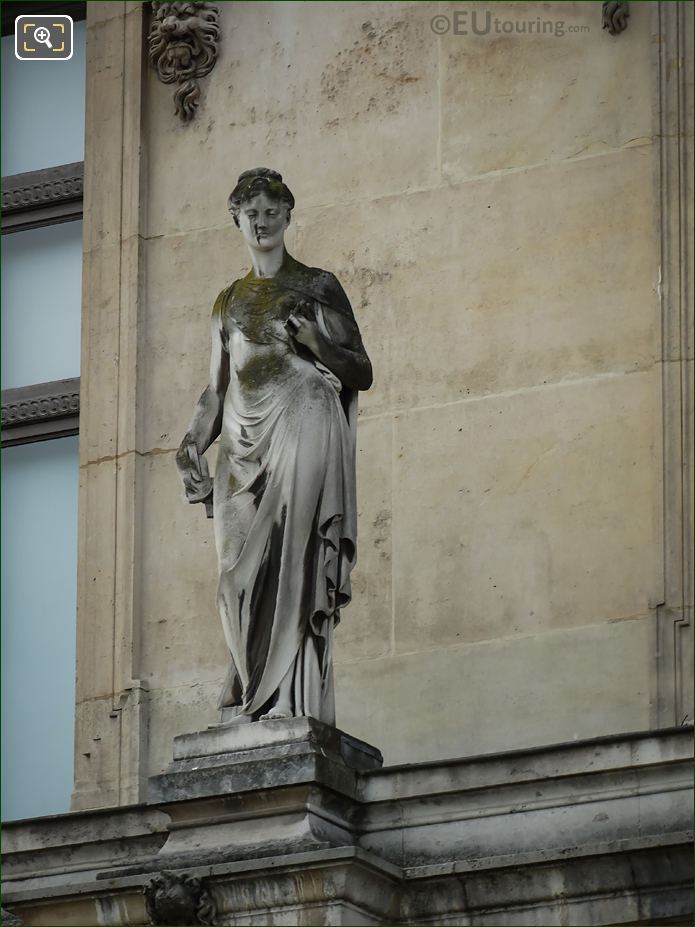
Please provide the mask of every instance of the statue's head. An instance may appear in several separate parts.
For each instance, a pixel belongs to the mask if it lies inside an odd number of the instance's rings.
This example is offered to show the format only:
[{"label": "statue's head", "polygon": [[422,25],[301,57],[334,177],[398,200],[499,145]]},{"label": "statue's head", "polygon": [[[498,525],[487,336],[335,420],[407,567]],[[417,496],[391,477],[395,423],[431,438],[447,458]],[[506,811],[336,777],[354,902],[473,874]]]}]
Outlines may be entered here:
[{"label": "statue's head", "polygon": [[228,207],[248,246],[256,250],[267,251],[273,250],[283,241],[285,231],[291,222],[291,212],[294,206],[294,198],[290,190],[283,182],[281,174],[268,168],[255,168],[244,172],[239,176],[237,184],[228,199]]}]

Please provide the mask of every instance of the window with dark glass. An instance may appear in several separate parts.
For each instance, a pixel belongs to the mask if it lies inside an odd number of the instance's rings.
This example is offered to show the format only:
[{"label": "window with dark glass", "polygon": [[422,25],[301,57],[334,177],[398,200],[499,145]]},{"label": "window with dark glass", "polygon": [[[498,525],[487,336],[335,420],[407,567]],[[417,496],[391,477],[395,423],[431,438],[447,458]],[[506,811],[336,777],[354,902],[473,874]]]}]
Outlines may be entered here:
[{"label": "window with dark glass", "polygon": [[[4,820],[68,811],[72,786],[73,764],[80,334],[82,254],[82,187],[84,147],[85,43],[85,3],[2,3],[2,360],[2,816]],[[41,14],[68,13],[74,20],[74,54],[68,61],[19,61],[14,54],[14,17],[28,13]]]}]

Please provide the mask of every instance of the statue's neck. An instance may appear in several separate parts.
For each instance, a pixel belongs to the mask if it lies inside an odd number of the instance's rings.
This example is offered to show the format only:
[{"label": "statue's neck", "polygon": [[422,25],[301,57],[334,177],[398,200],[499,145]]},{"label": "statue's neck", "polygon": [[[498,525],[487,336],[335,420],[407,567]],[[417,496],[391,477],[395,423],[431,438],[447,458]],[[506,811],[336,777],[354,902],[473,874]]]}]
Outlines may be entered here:
[{"label": "statue's neck", "polygon": [[250,253],[253,266],[253,272],[255,277],[262,278],[267,278],[274,277],[281,269],[285,260],[288,256],[283,243],[276,248],[269,252],[251,251]]}]

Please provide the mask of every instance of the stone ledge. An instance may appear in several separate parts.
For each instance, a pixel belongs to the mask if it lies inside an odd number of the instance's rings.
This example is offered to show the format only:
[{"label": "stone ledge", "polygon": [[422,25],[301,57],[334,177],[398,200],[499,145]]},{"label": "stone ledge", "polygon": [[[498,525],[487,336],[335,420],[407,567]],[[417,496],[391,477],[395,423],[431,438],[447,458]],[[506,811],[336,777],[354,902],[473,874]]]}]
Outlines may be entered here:
[{"label": "stone ledge", "polygon": [[[439,878],[451,875],[466,875],[487,870],[500,870],[541,865],[557,861],[558,854],[549,849],[494,856],[479,860],[459,860],[452,862],[409,867],[403,869],[405,878],[409,880]],[[560,856],[563,861],[570,861],[583,858],[605,856],[687,846],[692,843],[693,837],[692,831],[684,831],[672,834],[613,841],[577,847],[568,847]]]},{"label": "stone ledge", "polygon": [[[216,904],[216,923],[232,925],[319,923],[332,924],[426,924],[453,925],[545,924],[654,923],[665,917],[687,917],[691,909],[691,854],[689,844],[624,853],[587,856],[580,860],[556,860],[530,866],[508,866],[470,874],[465,883],[454,873],[436,878],[407,879],[401,870],[357,848],[336,848],[209,866],[187,868],[184,874],[205,880],[205,888]],[[146,923],[141,889],[149,877],[132,876],[105,880],[95,886],[93,882],[74,883],[63,890],[12,891],[4,897],[26,924],[81,925],[138,925]]]},{"label": "stone ledge", "polygon": [[[537,923],[654,923],[689,914],[691,874],[692,731],[685,729],[647,732],[482,757],[363,772],[349,769],[335,753],[329,759],[305,735],[296,740],[288,731],[268,748],[245,743],[257,761],[236,764],[248,774],[252,765],[261,770],[266,749],[303,768],[304,781],[292,782],[292,764],[284,782],[276,762],[273,784],[161,804],[63,815],[5,825],[4,901],[29,924],[144,924],[141,890],[162,870],[200,877],[217,904],[219,924],[296,923],[526,924]],[[189,757],[185,742],[177,763],[227,762],[234,753]],[[203,743],[230,745],[226,734],[206,736]],[[220,766],[197,771],[217,776]]]},{"label": "stone ledge", "polygon": [[534,864],[511,865],[467,873],[465,880],[458,874],[435,878],[406,880],[401,911],[401,923],[495,927],[499,925],[602,924],[654,923],[663,916],[688,916],[692,911],[691,843],[585,856],[580,858],[548,860]]},{"label": "stone ledge", "polygon": [[588,739],[423,763],[390,766],[371,772],[362,779],[360,796],[365,800],[374,801],[389,798],[405,799],[433,791],[439,794],[452,791],[564,778],[570,775],[593,775],[602,771],[634,770],[674,763],[690,762],[693,754],[693,729],[691,725],[608,735]]}]

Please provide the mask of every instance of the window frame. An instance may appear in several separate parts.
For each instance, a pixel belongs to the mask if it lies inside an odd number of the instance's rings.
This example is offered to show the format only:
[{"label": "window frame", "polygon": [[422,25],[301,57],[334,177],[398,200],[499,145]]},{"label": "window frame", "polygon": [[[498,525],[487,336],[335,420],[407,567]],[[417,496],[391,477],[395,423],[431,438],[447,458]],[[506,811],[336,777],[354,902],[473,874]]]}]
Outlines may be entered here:
[{"label": "window frame", "polygon": [[[2,180],[2,235],[83,219],[83,192],[84,162],[80,161],[28,172],[5,176]],[[78,377],[1,390],[0,446],[5,447],[79,434],[80,381]],[[38,2],[6,2],[2,4],[2,36],[13,35],[16,17],[23,14],[69,14],[75,22],[86,19],[86,2]]]}]

